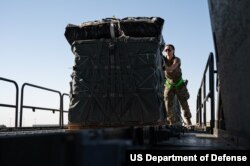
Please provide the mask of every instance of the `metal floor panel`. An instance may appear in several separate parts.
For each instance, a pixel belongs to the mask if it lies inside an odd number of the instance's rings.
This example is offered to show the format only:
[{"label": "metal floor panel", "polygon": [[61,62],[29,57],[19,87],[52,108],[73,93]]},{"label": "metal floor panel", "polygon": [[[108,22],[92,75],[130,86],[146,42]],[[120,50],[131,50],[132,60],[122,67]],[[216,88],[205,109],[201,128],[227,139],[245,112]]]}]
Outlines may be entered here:
[{"label": "metal floor panel", "polygon": [[231,144],[227,142],[226,141],[216,137],[215,135],[207,134],[203,134],[192,132],[194,133],[186,133],[180,136],[180,138],[172,137],[169,140],[163,141],[159,143],[154,147],[157,149],[162,149],[166,150],[170,149],[179,150],[232,150],[241,149],[241,148]]}]

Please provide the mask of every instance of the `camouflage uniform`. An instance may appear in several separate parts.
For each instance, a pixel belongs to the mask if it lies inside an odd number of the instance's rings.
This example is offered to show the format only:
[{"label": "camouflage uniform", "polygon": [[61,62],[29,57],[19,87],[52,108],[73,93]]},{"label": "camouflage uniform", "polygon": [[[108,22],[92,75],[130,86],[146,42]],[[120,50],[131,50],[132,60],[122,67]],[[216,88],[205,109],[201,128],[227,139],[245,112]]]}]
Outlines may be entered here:
[{"label": "camouflage uniform", "polygon": [[[186,120],[189,125],[191,124],[190,117],[191,119],[191,114],[187,100],[190,98],[186,85],[184,82],[178,87],[171,87],[171,88],[165,85],[164,95],[165,105],[167,110],[167,114],[168,120],[170,123],[170,124],[174,124],[176,121],[176,119],[174,115],[174,100],[173,102],[175,94],[176,95],[179,101],[184,113],[184,116]],[[179,65],[174,71],[170,72],[164,71],[166,79],[168,80],[169,84],[177,84],[181,79],[182,81],[182,74],[180,66],[181,66],[181,62],[179,58],[178,57],[174,57],[170,60],[169,61],[166,57],[165,60],[165,64],[166,68],[171,66],[174,62],[179,63]]]}]

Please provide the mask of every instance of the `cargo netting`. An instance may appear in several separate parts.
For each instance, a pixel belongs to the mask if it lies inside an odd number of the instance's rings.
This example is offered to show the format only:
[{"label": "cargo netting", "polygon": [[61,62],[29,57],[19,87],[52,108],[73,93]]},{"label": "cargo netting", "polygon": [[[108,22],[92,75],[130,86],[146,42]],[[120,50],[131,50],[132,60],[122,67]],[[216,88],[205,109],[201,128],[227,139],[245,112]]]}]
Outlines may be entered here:
[{"label": "cargo netting", "polygon": [[65,35],[72,48],[72,51],[75,56],[75,63],[73,69],[70,96],[69,119],[69,124],[78,124],[86,127],[91,126],[123,126],[136,125],[155,124],[164,119],[163,84],[164,84],[162,68],[162,57],[161,53],[162,39],[161,32],[164,20],[156,17],[145,18],[147,17],[133,17],[135,18],[115,19],[104,19],[100,21],[89,22],[76,26],[71,24],[66,27]]}]

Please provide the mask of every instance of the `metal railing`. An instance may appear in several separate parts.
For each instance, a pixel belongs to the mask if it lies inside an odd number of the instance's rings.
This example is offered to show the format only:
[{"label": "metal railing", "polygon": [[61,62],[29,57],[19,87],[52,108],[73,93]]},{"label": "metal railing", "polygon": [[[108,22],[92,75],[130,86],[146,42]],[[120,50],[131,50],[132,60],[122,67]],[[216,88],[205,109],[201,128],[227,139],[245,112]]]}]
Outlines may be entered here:
[{"label": "metal railing", "polygon": [[0,77],[0,80],[12,83],[15,85],[16,91],[16,99],[15,103],[17,104],[13,105],[7,104],[1,104],[0,102],[0,106],[3,107],[15,108],[15,128],[19,127],[18,126],[18,103],[19,89],[18,85],[15,81],[8,79]]},{"label": "metal railing", "polygon": [[[7,82],[13,83],[15,86],[16,90],[15,105],[3,103],[0,103],[0,107],[4,107],[15,108],[15,128],[22,128],[23,118],[23,110],[24,108],[28,109],[32,109],[34,113],[36,109],[39,110],[43,110],[50,111],[54,112],[52,113],[59,112],[59,123],[58,127],[64,128],[64,113],[68,113],[68,110],[64,110],[64,100],[65,96],[69,96],[69,94],[65,93],[62,94],[61,92],[53,89],[51,89],[44,87],[28,83],[24,83],[21,88],[20,110],[20,113],[18,108],[19,100],[19,88],[18,84],[14,81],[9,79],[0,77],[0,80]],[[28,105],[24,105],[24,88],[27,86],[51,92],[56,93],[59,95],[59,108],[57,109],[54,108],[40,107]],[[46,125],[46,128],[50,127],[50,125]],[[55,127],[54,125],[52,126],[51,124],[51,127]],[[19,121],[19,127],[18,124],[18,119]]]},{"label": "metal railing", "polygon": [[[197,96],[196,111],[196,121],[199,126],[205,127],[207,126],[206,117],[207,110],[206,107],[206,103],[210,98],[210,109],[211,117],[210,122],[211,134],[213,134],[213,130],[215,126],[215,106],[214,81],[214,74],[218,72],[214,70],[214,58],[213,53],[210,53],[208,59],[205,69],[202,79],[200,88],[199,88]],[[206,92],[207,81],[206,80],[206,73],[209,72],[209,90],[210,91]],[[203,113],[203,119],[202,117],[202,112]]]},{"label": "metal railing", "polygon": [[[35,85],[28,83],[24,83],[22,86],[21,91],[21,95],[20,112],[20,116],[19,127],[22,127],[23,112],[23,108],[33,109],[31,110],[35,111],[35,109],[44,110],[52,111],[54,113],[55,111],[59,112],[59,126],[63,125],[62,124],[62,118],[60,117],[62,117],[61,113],[62,115],[62,110],[61,108],[62,104],[61,97],[62,99],[61,95],[62,96],[60,91],[55,90],[43,87],[36,85]],[[59,107],[58,109],[50,108],[41,107],[31,106],[23,105],[24,95],[24,90],[25,86],[29,86],[31,87],[40,89],[56,93],[60,94],[59,95]]]},{"label": "metal railing", "polygon": [[60,124],[63,129],[64,123],[64,113],[68,113],[68,111],[64,110],[64,101],[63,103],[64,99],[64,96],[69,96],[69,94],[63,93],[61,96],[61,118],[60,116],[61,120],[61,124]]},{"label": "metal railing", "polygon": [[[217,74],[216,87],[217,93],[218,91],[217,98],[217,121],[216,125],[217,123],[217,128],[220,129],[225,130],[225,126],[224,113],[222,100],[221,95],[221,93],[219,79],[219,74]],[[219,60],[217,44],[216,40],[217,42],[216,36],[214,31],[213,34],[213,38],[215,49],[216,65],[217,71],[218,69]]]}]

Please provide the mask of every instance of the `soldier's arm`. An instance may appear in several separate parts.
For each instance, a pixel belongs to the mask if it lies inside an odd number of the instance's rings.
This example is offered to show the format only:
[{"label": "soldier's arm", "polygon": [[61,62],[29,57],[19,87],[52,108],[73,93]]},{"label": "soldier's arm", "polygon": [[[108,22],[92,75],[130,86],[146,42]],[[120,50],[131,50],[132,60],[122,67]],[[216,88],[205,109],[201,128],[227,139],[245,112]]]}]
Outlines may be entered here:
[{"label": "soldier's arm", "polygon": [[180,64],[180,60],[176,58],[175,57],[173,64],[170,66],[166,68],[167,72],[173,72]]}]

